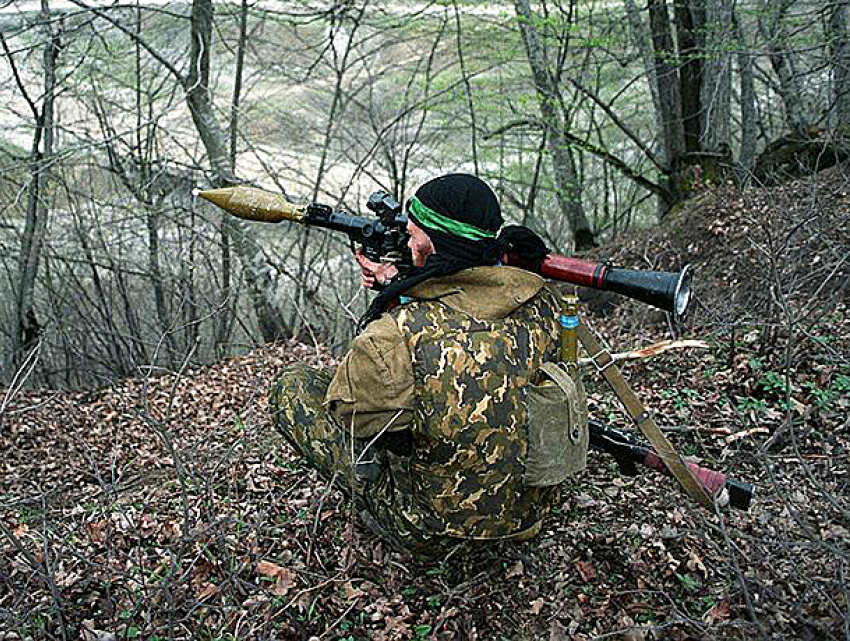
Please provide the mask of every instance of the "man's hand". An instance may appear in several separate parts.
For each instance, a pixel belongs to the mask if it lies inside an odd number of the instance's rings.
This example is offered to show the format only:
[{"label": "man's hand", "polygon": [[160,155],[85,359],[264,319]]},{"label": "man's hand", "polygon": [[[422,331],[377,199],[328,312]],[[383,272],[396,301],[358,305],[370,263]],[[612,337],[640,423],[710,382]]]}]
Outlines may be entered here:
[{"label": "man's hand", "polygon": [[358,249],[355,256],[361,271],[361,285],[365,288],[374,288],[376,284],[384,285],[391,279],[398,274],[398,270],[394,265],[386,263],[376,263],[366,258],[362,253],[362,249]]}]

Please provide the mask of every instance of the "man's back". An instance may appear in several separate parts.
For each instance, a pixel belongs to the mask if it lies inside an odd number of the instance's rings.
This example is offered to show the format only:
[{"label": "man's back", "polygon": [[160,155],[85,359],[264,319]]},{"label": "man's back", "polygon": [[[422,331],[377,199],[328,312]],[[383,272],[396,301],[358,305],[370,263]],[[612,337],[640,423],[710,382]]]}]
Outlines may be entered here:
[{"label": "man's back", "polygon": [[416,400],[415,419],[412,426],[413,452],[408,465],[416,503],[434,532],[462,538],[499,538],[513,536],[533,528],[548,505],[550,491],[523,485],[528,438],[526,395],[531,378],[544,361],[557,359],[559,302],[536,275],[509,267],[475,268],[426,283],[411,293],[422,298],[401,306],[392,313],[410,348]]}]

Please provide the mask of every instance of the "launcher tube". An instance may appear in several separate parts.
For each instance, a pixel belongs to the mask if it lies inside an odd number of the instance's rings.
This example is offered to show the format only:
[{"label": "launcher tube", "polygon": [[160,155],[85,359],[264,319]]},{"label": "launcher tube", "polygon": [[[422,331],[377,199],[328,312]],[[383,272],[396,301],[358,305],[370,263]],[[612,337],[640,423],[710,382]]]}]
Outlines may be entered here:
[{"label": "launcher tube", "polygon": [[684,315],[690,302],[692,273],[690,267],[686,266],[678,273],[670,272],[632,270],[613,267],[602,263],[555,254],[550,254],[545,257],[538,268],[521,259],[515,254],[509,253],[505,258],[506,264],[537,272],[544,277],[590,288],[614,292],[646,303],[673,314],[678,321]]},{"label": "launcher tube", "polygon": [[601,263],[554,254],[550,254],[543,261],[541,265],[540,274],[545,277],[568,282],[582,286],[599,289],[603,288],[604,278],[608,266]]}]

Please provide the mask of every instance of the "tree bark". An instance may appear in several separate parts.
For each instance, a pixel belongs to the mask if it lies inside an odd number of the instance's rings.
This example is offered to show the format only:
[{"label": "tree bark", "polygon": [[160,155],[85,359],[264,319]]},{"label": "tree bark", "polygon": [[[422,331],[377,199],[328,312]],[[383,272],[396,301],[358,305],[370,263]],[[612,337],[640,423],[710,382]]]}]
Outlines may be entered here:
[{"label": "tree bark", "polygon": [[667,157],[664,148],[665,140],[661,134],[663,127],[661,104],[651,40],[648,29],[642,21],[634,0],[625,0],[625,4],[633,43],[640,53],[645,72],[653,106],[653,111],[659,143],[662,148],[662,156]]},{"label": "tree bark", "polygon": [[737,14],[733,12],[733,23],[738,43],[738,63],[740,79],[741,142],[738,158],[738,183],[743,186],[749,183],[756,160],[756,134],[757,116],[752,55],[746,41],[746,37],[738,19]]},{"label": "tree bark", "polygon": [[[36,312],[35,301],[35,286],[43,248],[45,243],[49,211],[45,194],[47,189],[49,170],[52,160],[54,141],[54,117],[56,82],[56,64],[61,48],[61,34],[52,22],[48,0],[41,0],[42,31],[45,37],[45,47],[43,55],[43,83],[44,95],[40,113],[36,111],[34,103],[29,102],[35,114],[36,125],[30,157],[30,178],[26,221],[21,240],[15,308],[17,326],[13,335],[11,355],[13,368],[17,368],[24,360],[28,352],[37,346],[43,327]],[[21,90],[26,97],[25,87],[21,86]]]},{"label": "tree bark", "polygon": [[850,30],[847,25],[850,20],[850,0],[838,0],[833,3],[829,10],[828,29],[828,34],[832,65],[832,82],[833,88],[832,109],[832,129],[837,136],[846,140],[850,137]]},{"label": "tree bark", "polygon": [[649,0],[648,4],[651,34],[655,56],[655,77],[658,84],[661,111],[662,133],[666,155],[665,161],[668,178],[668,200],[664,205],[668,208],[683,198],[684,192],[682,181],[683,158],[685,151],[685,136],[679,78],[676,63],[677,59],[671,32],[671,25],[666,0]]},{"label": "tree bark", "polygon": [[472,90],[466,66],[462,41],[462,26],[459,6],[457,0],[453,0],[452,4],[454,11],[456,26],[456,47],[461,75],[463,79],[466,95],[468,112],[470,119],[470,142],[472,155],[473,171],[476,175],[479,173],[479,157],[477,146],[478,130],[475,107],[472,98]]},{"label": "tree bark", "polygon": [[799,76],[794,68],[792,54],[784,45],[790,39],[786,26],[787,13],[796,0],[775,0],[766,4],[764,14],[760,21],[760,30],[767,44],[771,64],[779,80],[778,90],[784,106],[786,123],[791,132],[801,138],[806,138],[809,125],[806,113],[805,96]]},{"label": "tree bark", "polygon": [[731,94],[733,51],[733,0],[706,0],[704,27],[707,35],[703,39],[704,62],[701,96],[700,150],[721,158],[721,162],[728,159],[730,152]]},{"label": "tree bark", "polygon": [[[239,182],[230,168],[230,159],[224,131],[215,116],[208,88],[213,9],[211,0],[193,0],[191,17],[191,34],[192,40],[188,75],[183,80],[187,101],[193,121],[207,152],[213,175],[213,186],[218,187],[233,185]],[[241,221],[231,219],[230,229],[237,237],[236,247],[246,273],[246,280],[260,331],[264,341],[269,342],[288,336],[290,332],[283,322],[274,302],[274,288],[266,258],[250,242],[246,227]]]},{"label": "tree bark", "polygon": [[559,205],[566,216],[573,238],[576,251],[581,251],[596,246],[595,238],[581,204],[581,187],[572,156],[565,137],[565,122],[558,110],[557,105],[561,103],[560,92],[553,77],[534,23],[528,0],[515,0],[515,9],[528,60],[531,68],[548,146]]},{"label": "tree bark", "polygon": [[703,0],[674,0],[674,9],[679,67],[678,72],[685,154],[697,153],[701,150],[702,128],[701,124],[702,104],[702,93],[704,66],[706,12]]},{"label": "tree bark", "polygon": [[[214,323],[214,346],[217,356],[222,357],[226,356],[236,311],[232,281],[232,260],[233,234],[231,230],[232,217],[225,212],[220,212],[219,239],[221,258],[221,309]],[[237,46],[236,65],[229,128],[230,147],[229,160],[231,172],[235,174],[237,152],[238,130],[240,119],[240,108],[245,56],[247,45],[248,0],[242,0],[239,15],[239,40]]]}]

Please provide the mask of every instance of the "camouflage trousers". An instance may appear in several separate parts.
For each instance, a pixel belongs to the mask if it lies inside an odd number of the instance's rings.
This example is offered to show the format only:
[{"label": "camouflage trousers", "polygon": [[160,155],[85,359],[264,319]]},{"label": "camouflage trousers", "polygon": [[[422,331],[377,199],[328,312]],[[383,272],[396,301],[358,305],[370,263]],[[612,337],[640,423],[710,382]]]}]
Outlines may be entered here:
[{"label": "camouflage trousers", "polygon": [[431,532],[420,525],[424,520],[413,497],[404,459],[377,447],[365,450],[367,443],[353,437],[322,404],[331,378],[327,373],[299,364],[287,368],[271,389],[269,403],[273,424],[291,446],[327,481],[333,483],[352,500],[359,517],[370,530],[397,549],[424,558],[444,556],[464,541]]}]

